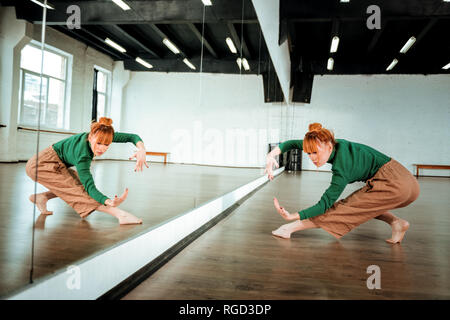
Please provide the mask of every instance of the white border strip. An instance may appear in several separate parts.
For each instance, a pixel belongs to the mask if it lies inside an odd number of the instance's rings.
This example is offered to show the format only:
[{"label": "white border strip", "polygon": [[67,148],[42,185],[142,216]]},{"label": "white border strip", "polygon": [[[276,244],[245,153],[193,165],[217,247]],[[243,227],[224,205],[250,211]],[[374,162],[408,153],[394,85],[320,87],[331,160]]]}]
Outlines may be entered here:
[{"label": "white border strip", "polygon": [[[134,238],[94,256],[81,261],[78,265],[72,265],[36,283],[29,285],[17,294],[12,295],[7,299],[18,300],[82,300],[96,299],[123,281],[166,251],[178,242],[229,208],[238,201],[263,184],[268,180],[267,174],[257,179],[186,213],[180,215]],[[284,166],[273,173],[277,175],[284,171]]]}]

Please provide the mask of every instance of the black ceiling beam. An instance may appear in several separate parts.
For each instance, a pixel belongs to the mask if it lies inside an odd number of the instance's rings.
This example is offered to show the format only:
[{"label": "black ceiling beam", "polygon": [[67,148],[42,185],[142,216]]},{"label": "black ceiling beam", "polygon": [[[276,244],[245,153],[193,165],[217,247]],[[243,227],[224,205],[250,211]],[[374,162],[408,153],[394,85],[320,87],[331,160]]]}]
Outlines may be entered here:
[{"label": "black ceiling beam", "polygon": [[[184,52],[184,51],[179,44],[168,36],[159,28],[154,24],[148,24],[152,30],[156,32],[161,39],[161,41],[166,38],[170,40],[178,49],[180,51],[180,55],[187,57],[187,56]],[[171,52],[169,48],[166,49],[169,50]]]},{"label": "black ceiling beam", "polygon": [[381,20],[381,28],[376,30],[369,45],[368,44],[367,53],[369,55],[371,55],[378,42],[387,26],[388,22],[389,24],[389,19],[385,18],[384,18],[382,19]]},{"label": "black ceiling beam", "polygon": [[[189,23],[202,23],[203,19],[203,3],[199,0],[144,1],[138,0],[127,0],[127,3],[132,9],[125,11],[110,1],[92,1],[54,1],[52,4],[56,10],[47,10],[47,25],[66,25],[66,21],[69,15],[66,12],[68,5],[77,5],[80,9],[81,13],[81,24],[89,25],[116,24],[145,24],[150,23],[161,24],[174,23],[178,24]],[[229,21],[249,23],[258,23],[256,13],[252,10],[248,10],[243,17],[241,1],[216,0],[214,4],[214,10],[207,10],[204,19],[205,23],[217,23],[225,21]],[[36,10],[37,5],[28,0],[16,0],[14,4],[15,5],[18,19],[24,19],[32,22],[38,24],[42,23],[42,10]]]},{"label": "black ceiling beam", "polygon": [[[422,20],[428,18],[438,18],[444,20],[450,20],[450,15],[446,16],[441,16],[431,17],[427,16],[421,17],[412,16],[414,17],[406,16],[382,16],[382,21],[384,19],[401,21],[404,20],[413,21]],[[294,23],[305,22],[332,22],[334,19],[334,17],[318,18],[308,18],[290,18],[287,20]],[[367,21],[368,14],[367,16],[355,17],[339,17],[340,21],[342,22]]]},{"label": "black ceiling beam", "polygon": [[241,56],[251,59],[251,55],[245,42],[245,40],[243,36],[243,32],[241,32],[241,38],[238,37],[236,30],[233,23],[232,22],[228,22],[227,24],[231,37],[237,48]]},{"label": "black ceiling beam", "polygon": [[[208,58],[203,58],[202,63],[200,57],[188,59],[196,66],[200,66],[200,61],[202,64],[202,73],[208,73],[241,74],[243,75],[248,74],[258,74],[258,60],[252,60],[248,61],[251,69],[247,71],[242,68],[242,72],[239,68],[235,60],[223,60]],[[146,61],[153,65],[153,69],[147,69],[132,59],[128,59],[124,60],[124,66],[126,70],[135,71],[164,72],[191,72],[196,73],[200,72],[200,68],[193,70],[191,69],[179,59],[146,59]],[[262,73],[266,71],[266,62],[260,62],[259,72]]]},{"label": "black ceiling beam", "polygon": [[145,45],[129,33],[117,25],[113,25],[113,28],[127,39],[135,44],[151,55],[156,58],[160,58],[160,56],[150,49]]},{"label": "black ceiling beam", "polygon": [[202,38],[202,35],[198,30],[196,26],[192,23],[189,23],[187,24],[190,29],[200,41],[201,43],[203,39],[203,43],[212,56],[217,59],[218,57],[218,56],[214,49],[209,42],[204,36]]},{"label": "black ceiling beam", "polygon": [[430,30],[439,20],[439,18],[432,18],[417,37],[416,38],[415,46],[423,39]]},{"label": "black ceiling beam", "polygon": [[122,60],[124,56],[120,56],[118,52],[117,54],[111,50],[108,49],[103,46],[98,44],[87,37],[81,34],[83,32],[79,30],[76,30],[78,31],[68,29],[67,27],[61,26],[53,26],[53,28],[57,30],[66,34],[70,34],[73,38],[74,37],[80,41],[84,42],[87,45],[89,45],[112,57],[112,58],[116,58],[118,60]]},{"label": "black ceiling beam", "polygon": [[[118,54],[123,56],[127,58],[132,58],[129,54],[120,52],[115,49],[111,47],[107,44],[105,42],[101,37],[90,31],[85,28],[80,29],[98,41],[102,44],[101,46],[105,48],[107,47],[108,49],[111,48],[118,52]],[[118,41],[114,39],[111,39],[114,37],[109,36],[110,39],[123,47],[123,45]]]},{"label": "black ceiling beam", "polygon": [[352,1],[349,3],[341,3],[337,0],[324,0],[320,1],[314,0],[282,0],[280,3],[280,20],[293,18],[296,19],[307,18],[318,19],[338,17],[343,21],[349,18],[367,19],[369,15],[366,11],[369,6],[375,4],[379,6],[381,10],[382,18],[390,17],[403,16],[409,19],[416,17],[422,19],[425,17],[442,16],[450,16],[450,6],[446,5],[442,0],[429,0],[425,1],[421,0],[394,1],[390,0],[380,0],[376,1],[370,0],[364,0]]}]

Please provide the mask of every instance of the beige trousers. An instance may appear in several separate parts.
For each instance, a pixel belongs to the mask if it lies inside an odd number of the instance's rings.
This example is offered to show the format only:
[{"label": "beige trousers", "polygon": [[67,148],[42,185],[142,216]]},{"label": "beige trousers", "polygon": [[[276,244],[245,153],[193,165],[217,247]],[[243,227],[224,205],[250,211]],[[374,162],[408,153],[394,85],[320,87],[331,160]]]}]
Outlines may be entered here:
[{"label": "beige trousers", "polygon": [[[31,179],[41,184],[47,188],[55,195],[63,200],[68,204],[83,218],[87,216],[92,212],[98,208],[101,204],[89,196],[81,182],[76,171],[66,167],[52,147],[52,145],[39,153],[38,158],[38,165],[36,162],[36,155],[31,158],[27,163],[26,168],[26,172]],[[37,181],[36,178],[36,165],[37,167]]]},{"label": "beige trousers", "polygon": [[362,188],[356,191],[346,198],[337,202],[323,214],[309,219],[315,224],[329,233],[338,239],[359,225],[380,215],[392,209],[404,207],[410,204],[418,198],[420,191],[419,185],[416,178],[403,166],[397,161],[393,159],[381,167],[373,177],[366,181],[366,185]]}]

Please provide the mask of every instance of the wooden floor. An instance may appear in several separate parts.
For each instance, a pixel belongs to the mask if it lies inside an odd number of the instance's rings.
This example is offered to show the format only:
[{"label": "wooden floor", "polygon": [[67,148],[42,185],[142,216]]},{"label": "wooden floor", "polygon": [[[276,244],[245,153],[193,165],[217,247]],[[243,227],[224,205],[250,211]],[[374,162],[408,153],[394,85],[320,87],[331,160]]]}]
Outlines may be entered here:
[{"label": "wooden floor", "polygon": [[[60,199],[51,199],[48,204],[48,209],[54,211],[54,215],[46,217],[36,214],[35,226],[34,279],[50,274],[95,254],[148,229],[232,190],[261,176],[262,169],[247,169],[183,165],[151,163],[150,168],[138,173],[133,172],[135,163],[124,161],[96,161],[91,168],[98,189],[108,196],[119,194],[128,186],[130,195],[120,207],[143,219],[143,225],[120,226],[115,218],[103,213],[95,212],[83,220],[65,203]],[[2,222],[0,226],[0,296],[4,296],[28,283],[30,270],[33,217],[33,205],[27,198],[34,190],[34,182],[25,174],[25,163],[14,164],[0,163],[0,213]],[[46,191],[40,185],[37,192]]]},{"label": "wooden floor", "polygon": [[[275,195],[285,207],[292,212],[316,203],[328,185],[331,175],[327,173],[313,172],[304,172],[293,174],[285,173],[262,188],[231,214],[196,240],[126,296],[123,299],[300,299],[450,299],[450,178],[420,178],[421,194],[417,201],[406,208],[392,210],[395,214],[409,221],[411,226],[401,245],[391,245],[383,241],[391,236],[391,228],[382,221],[372,220],[358,227],[338,241],[322,229],[312,229],[296,233],[289,241],[273,237],[270,232],[284,222],[272,207],[272,200]],[[368,290],[367,285],[369,265],[378,265],[381,271],[381,289]],[[364,184],[354,184],[346,188],[344,197]]]}]

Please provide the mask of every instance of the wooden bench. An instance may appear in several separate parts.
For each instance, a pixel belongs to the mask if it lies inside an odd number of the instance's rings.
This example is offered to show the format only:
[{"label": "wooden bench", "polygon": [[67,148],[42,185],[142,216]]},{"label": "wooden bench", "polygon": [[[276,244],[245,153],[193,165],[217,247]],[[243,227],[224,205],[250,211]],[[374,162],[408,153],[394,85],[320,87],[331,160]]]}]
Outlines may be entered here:
[{"label": "wooden bench", "polygon": [[167,162],[167,155],[170,153],[168,152],[146,152],[146,155],[157,156],[163,156],[164,158],[164,164],[168,163]]},{"label": "wooden bench", "polygon": [[419,169],[437,169],[441,170],[450,169],[450,165],[439,165],[421,164],[414,164],[412,165],[416,166],[416,177],[420,176],[419,175]]}]

